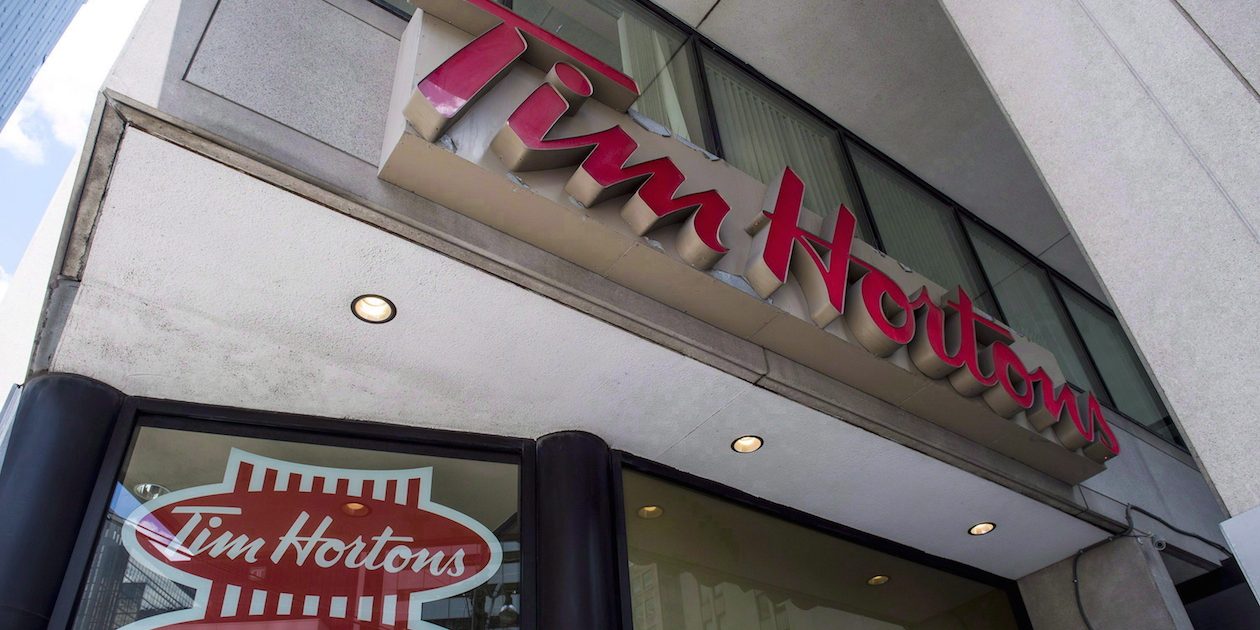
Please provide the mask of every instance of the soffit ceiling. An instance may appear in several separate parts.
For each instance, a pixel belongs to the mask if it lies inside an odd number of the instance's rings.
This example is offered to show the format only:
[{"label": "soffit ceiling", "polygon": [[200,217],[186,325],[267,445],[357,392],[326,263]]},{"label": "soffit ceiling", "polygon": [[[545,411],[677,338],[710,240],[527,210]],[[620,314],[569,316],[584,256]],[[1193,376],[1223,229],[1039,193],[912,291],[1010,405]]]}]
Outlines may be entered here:
[{"label": "soffit ceiling", "polygon": [[1091,292],[1102,293],[1027,155],[941,7],[935,2],[919,0],[781,0],[771,12],[763,0],[656,0],[658,4],[718,44],[908,168]]},{"label": "soffit ceiling", "polygon": [[[1024,576],[1106,536],[1104,531],[1037,501],[797,403],[503,280],[135,130],[125,135],[95,229],[86,268],[53,358],[52,369],[95,377],[132,395],[531,438],[562,430],[590,430],[613,446],[891,540],[1011,578]],[[214,477],[226,444],[215,442],[191,450],[175,449],[130,472],[126,484],[153,481],[178,487]],[[369,325],[355,320],[347,306],[353,296],[367,292],[386,294],[398,305],[398,316],[387,325]],[[765,436],[767,446],[751,457],[733,453],[728,444],[744,432]],[[967,527],[983,519],[998,522],[999,530],[981,538],[966,535]],[[301,460],[312,454],[293,449],[270,454]]]}]

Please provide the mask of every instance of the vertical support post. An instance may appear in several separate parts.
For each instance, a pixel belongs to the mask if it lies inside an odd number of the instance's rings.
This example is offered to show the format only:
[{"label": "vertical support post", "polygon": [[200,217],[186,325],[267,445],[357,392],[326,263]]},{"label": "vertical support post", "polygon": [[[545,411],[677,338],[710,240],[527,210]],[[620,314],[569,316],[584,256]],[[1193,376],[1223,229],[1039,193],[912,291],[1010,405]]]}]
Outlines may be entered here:
[{"label": "vertical support post", "polygon": [[[1116,539],[1081,555],[1077,568],[1081,598],[1080,605],[1093,628],[1142,628],[1146,630],[1190,630],[1192,626],[1165,565],[1149,540],[1127,537]],[[1072,569],[1073,556],[1019,579],[1019,587],[1033,624],[1039,630],[1084,630],[1088,627],[1078,607]]]},{"label": "vertical support post", "polygon": [[54,374],[33,378],[23,389],[0,474],[0,506],[7,506],[0,518],[0,627],[15,630],[47,628],[69,562],[124,398],[122,393],[102,383],[81,376]]},{"label": "vertical support post", "polygon": [[609,448],[599,437],[585,432],[567,431],[544,436],[537,441],[538,587],[539,627],[549,629],[588,629],[615,630],[622,625],[618,600],[620,572],[617,562],[613,498],[612,458]]}]

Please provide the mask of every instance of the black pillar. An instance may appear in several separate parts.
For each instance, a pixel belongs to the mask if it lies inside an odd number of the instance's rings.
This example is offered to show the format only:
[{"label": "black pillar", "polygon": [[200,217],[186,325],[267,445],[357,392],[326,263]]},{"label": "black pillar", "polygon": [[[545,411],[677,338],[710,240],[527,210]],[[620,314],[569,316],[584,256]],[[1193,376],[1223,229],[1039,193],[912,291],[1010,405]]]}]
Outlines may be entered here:
[{"label": "black pillar", "polygon": [[115,389],[85,377],[53,373],[35,378],[24,385],[0,473],[0,533],[0,628],[18,630],[46,628],[76,542],[124,396]]},{"label": "black pillar", "polygon": [[610,449],[600,438],[589,433],[569,431],[547,435],[537,441],[538,584],[539,628],[547,630],[615,630],[622,625],[618,604],[619,572],[614,520],[612,463]]}]

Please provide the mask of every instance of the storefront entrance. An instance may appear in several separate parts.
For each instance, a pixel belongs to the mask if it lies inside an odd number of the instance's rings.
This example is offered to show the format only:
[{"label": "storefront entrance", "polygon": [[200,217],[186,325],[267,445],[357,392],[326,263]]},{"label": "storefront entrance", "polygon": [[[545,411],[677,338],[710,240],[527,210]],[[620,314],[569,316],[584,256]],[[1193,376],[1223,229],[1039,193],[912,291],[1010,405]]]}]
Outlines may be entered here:
[{"label": "storefront entrance", "polygon": [[[213,628],[411,628],[463,630],[600,627],[645,630],[999,629],[1029,627],[1013,582],[801,513],[610,448],[590,433],[570,432],[523,440],[133,399],[121,397],[80,533],[54,607],[53,624],[88,630],[178,627]],[[83,386],[87,379],[56,375],[32,383],[34,397],[14,428],[15,445],[25,440],[23,422],[57,423],[59,411],[41,391],[52,381],[62,390]],[[11,457],[5,472],[23,473]]]}]

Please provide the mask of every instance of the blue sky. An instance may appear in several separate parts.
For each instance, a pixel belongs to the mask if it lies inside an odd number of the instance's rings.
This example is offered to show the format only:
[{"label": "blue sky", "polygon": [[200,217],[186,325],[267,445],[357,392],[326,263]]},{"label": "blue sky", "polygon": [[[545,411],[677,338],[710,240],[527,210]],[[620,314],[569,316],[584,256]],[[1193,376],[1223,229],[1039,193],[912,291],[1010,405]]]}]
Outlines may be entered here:
[{"label": "blue sky", "polygon": [[96,95],[109,70],[131,31],[144,5],[144,0],[88,0],[75,17],[37,75],[17,109],[0,131],[0,232],[0,299],[65,171],[83,144]]}]

